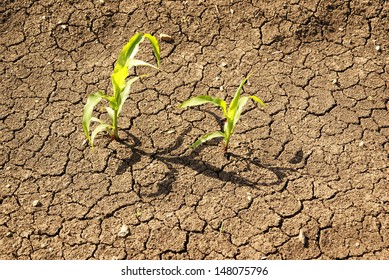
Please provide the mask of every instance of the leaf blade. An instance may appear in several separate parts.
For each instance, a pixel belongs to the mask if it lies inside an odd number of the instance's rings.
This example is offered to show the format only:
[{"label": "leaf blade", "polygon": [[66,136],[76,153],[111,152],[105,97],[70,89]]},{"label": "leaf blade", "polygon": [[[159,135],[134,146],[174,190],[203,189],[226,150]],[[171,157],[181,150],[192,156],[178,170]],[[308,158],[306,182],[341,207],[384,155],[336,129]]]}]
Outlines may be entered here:
[{"label": "leaf blade", "polygon": [[226,116],[227,112],[226,111],[226,102],[222,99],[204,95],[200,95],[202,96],[193,97],[183,102],[179,105],[179,108],[183,108],[191,106],[196,106],[208,103],[211,103],[218,107],[221,107],[223,111],[224,116]]},{"label": "leaf blade", "polygon": [[126,66],[128,60],[134,58],[137,53],[139,48],[139,44],[144,40],[144,34],[140,32],[131,37],[127,44],[123,47],[119,54],[116,65],[115,65],[114,69],[114,73],[118,71],[122,68]]},{"label": "leaf blade", "polygon": [[[117,70],[117,71],[112,73],[111,78],[111,80],[113,88],[113,93],[114,97],[113,100],[115,100],[116,104],[117,107],[119,103],[117,99],[120,94],[120,93],[125,87],[126,83],[126,79],[129,73],[129,72],[127,67],[124,67]],[[114,102],[112,102],[112,105],[114,105]],[[118,108],[114,108],[112,109],[116,109]]]},{"label": "leaf blade", "polygon": [[153,35],[149,34],[144,34],[145,38],[147,38],[151,43],[154,51],[154,55],[157,61],[157,67],[159,70],[160,66],[160,50],[159,45],[157,40]]},{"label": "leaf blade", "polygon": [[190,147],[191,148],[195,148],[207,141],[212,140],[210,139],[222,137],[225,138],[225,134],[223,132],[219,131],[214,131],[216,132],[211,132],[204,135],[194,142]]},{"label": "leaf blade", "polygon": [[126,85],[122,92],[121,91],[117,100],[118,106],[117,111],[117,115],[116,117],[118,118],[122,110],[124,103],[128,97],[130,92],[131,86],[134,82],[140,78],[141,77],[137,76],[133,78],[132,78],[126,82]]},{"label": "leaf blade", "polygon": [[107,130],[113,127],[109,124],[105,123],[100,123],[93,131],[91,137],[91,142],[93,143],[95,138],[99,132],[104,131],[102,130]]},{"label": "leaf blade", "polygon": [[141,60],[135,59],[129,59],[128,68],[139,66],[145,66],[153,68],[157,70],[159,70],[159,68],[151,64]]},{"label": "leaf blade", "polygon": [[89,95],[83,111],[82,123],[85,136],[89,142],[92,147],[93,145],[93,141],[91,141],[90,132],[90,125],[92,118],[93,110],[96,105],[100,102],[104,93],[100,91],[97,92]]},{"label": "leaf blade", "polygon": [[248,97],[250,98],[258,103],[264,107],[267,107],[267,105],[259,98],[256,96],[252,95]]},{"label": "leaf blade", "polygon": [[238,103],[240,98],[241,92],[243,88],[244,85],[247,81],[251,75],[250,73],[246,78],[242,80],[236,92],[234,97],[229,106],[228,111],[228,118],[230,119],[234,119],[234,116],[238,107]]}]

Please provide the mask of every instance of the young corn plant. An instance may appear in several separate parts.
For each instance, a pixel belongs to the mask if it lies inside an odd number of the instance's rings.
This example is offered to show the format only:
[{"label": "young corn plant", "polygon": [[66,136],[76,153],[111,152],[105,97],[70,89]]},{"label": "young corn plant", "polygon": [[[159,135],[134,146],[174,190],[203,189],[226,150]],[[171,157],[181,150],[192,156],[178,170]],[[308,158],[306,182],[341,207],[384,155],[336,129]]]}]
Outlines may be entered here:
[{"label": "young corn plant", "polygon": [[218,107],[220,107],[224,116],[225,120],[223,131],[217,131],[208,133],[201,137],[189,147],[194,148],[205,142],[214,138],[223,138],[224,146],[224,153],[227,153],[228,148],[230,139],[233,134],[237,123],[240,118],[242,111],[248,100],[251,99],[257,102],[262,106],[266,107],[265,103],[259,98],[253,95],[249,96],[241,96],[241,92],[244,85],[247,81],[250,76],[250,73],[245,79],[241,81],[240,85],[237,90],[234,97],[229,105],[227,110],[227,104],[225,100],[218,98],[204,95],[191,98],[183,102],[179,107],[182,108],[201,105],[207,103],[211,103]]},{"label": "young corn plant", "polygon": [[[106,130],[112,139],[119,140],[118,129],[118,120],[125,102],[129,95],[132,84],[140,78],[139,75],[127,80],[129,75],[129,71],[132,67],[141,66],[147,66],[159,70],[160,64],[160,54],[159,45],[157,39],[150,34],[136,33],[122,49],[119,55],[115,66],[111,75],[111,79],[113,91],[113,96],[107,95],[101,90],[89,95],[83,112],[82,123],[85,136],[91,146],[93,147],[95,137],[99,133]],[[139,49],[139,44],[143,42],[145,38],[151,42],[155,58],[157,62],[157,67],[142,60],[134,59]],[[104,99],[109,102],[109,106],[105,107],[111,123],[107,123],[98,118],[92,116],[94,107]],[[98,124],[91,133],[91,122],[96,122]]]}]

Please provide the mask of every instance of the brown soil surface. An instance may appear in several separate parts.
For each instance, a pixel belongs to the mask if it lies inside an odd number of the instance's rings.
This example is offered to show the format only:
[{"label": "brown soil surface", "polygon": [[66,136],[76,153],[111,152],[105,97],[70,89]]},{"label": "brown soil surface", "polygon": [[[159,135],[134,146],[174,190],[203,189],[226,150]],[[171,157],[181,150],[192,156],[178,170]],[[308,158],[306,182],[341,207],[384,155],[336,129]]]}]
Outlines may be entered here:
[{"label": "brown soil surface", "polygon": [[[139,0],[133,1],[83,0],[61,1],[3,0],[0,9],[0,154],[0,259],[389,259],[389,90],[389,1],[378,0],[208,1],[167,1]],[[113,142],[103,133],[97,139],[94,151],[84,143],[81,118],[87,95],[99,89],[110,91],[110,74],[119,51],[132,35],[140,31],[158,35],[164,33],[173,37],[174,42],[160,42],[163,70],[137,83],[125,106],[120,123],[121,142]],[[194,150],[187,147],[197,138],[206,132],[217,130],[222,122],[219,110],[207,105],[196,108],[178,109],[179,103],[192,96],[210,94],[230,100],[241,80],[250,71],[254,72],[244,94],[256,94],[269,105],[265,108],[248,102],[230,146],[230,158],[223,157],[221,141],[212,141]],[[150,45],[145,43],[141,49],[141,59],[152,59]],[[128,234],[118,234],[124,224],[128,227]]]}]

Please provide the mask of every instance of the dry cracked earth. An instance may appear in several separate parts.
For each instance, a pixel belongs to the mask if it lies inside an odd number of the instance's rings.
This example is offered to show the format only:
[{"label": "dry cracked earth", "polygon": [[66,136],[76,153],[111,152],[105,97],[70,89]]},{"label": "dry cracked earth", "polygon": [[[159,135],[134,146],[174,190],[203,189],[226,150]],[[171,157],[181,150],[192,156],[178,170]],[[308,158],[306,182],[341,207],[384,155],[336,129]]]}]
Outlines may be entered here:
[{"label": "dry cracked earth", "polygon": [[[389,1],[378,0],[204,1],[139,1],[78,0],[66,1],[3,0],[0,9],[0,148],[0,259],[389,259],[389,90]],[[153,73],[135,85],[119,121],[121,142],[114,142],[101,133],[93,151],[84,141],[81,118],[87,95],[101,89],[111,92],[110,74],[120,49],[132,35],[140,31],[156,35],[169,34],[174,41],[160,41],[162,61],[161,71]],[[231,99],[240,82],[251,70],[253,74],[244,89],[245,94],[255,94],[266,102],[267,108],[248,102],[231,143],[229,158],[223,155],[221,141],[211,141],[195,150],[188,146],[204,133],[218,129],[223,121],[219,110],[207,105],[179,110],[179,103],[195,95],[206,94]],[[141,47],[140,58],[152,61],[151,46],[145,42]],[[104,115],[98,107],[96,114]],[[137,75],[145,69],[136,69]]]}]

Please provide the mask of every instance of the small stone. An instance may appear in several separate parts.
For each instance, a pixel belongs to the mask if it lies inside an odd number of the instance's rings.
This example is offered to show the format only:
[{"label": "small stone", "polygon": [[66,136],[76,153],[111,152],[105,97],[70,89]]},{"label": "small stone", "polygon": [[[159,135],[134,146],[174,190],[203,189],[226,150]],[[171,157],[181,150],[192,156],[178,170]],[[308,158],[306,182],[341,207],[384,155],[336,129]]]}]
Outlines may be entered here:
[{"label": "small stone", "polygon": [[13,236],[13,233],[11,232],[7,232],[6,235],[6,237],[10,237],[9,238]]},{"label": "small stone", "polygon": [[66,29],[68,27],[64,24],[62,24],[61,27],[62,29]]},{"label": "small stone", "polygon": [[364,145],[364,141],[360,141],[359,146],[359,147],[363,147]]},{"label": "small stone", "polygon": [[174,130],[170,130],[165,133],[167,134],[172,134],[176,132],[176,130],[172,129]]},{"label": "small stone", "polygon": [[42,205],[42,203],[38,200],[34,200],[32,203],[33,207],[41,207]]},{"label": "small stone", "polygon": [[219,91],[221,91],[225,90],[224,89],[223,85],[222,87],[221,85],[219,89],[221,90]]},{"label": "small stone", "polygon": [[305,233],[303,229],[300,229],[299,235],[298,237],[299,241],[304,245],[305,248],[307,245],[307,236],[306,238]]},{"label": "small stone", "polygon": [[226,62],[222,62],[221,65],[223,67],[227,67],[228,64]]},{"label": "small stone", "polygon": [[375,50],[378,51],[378,52],[382,50],[381,47],[382,46],[377,45],[376,47],[375,45]]},{"label": "small stone", "polygon": [[174,41],[174,40],[170,35],[164,34],[163,33],[159,35],[159,36],[161,40],[169,43],[173,43]]},{"label": "small stone", "polygon": [[127,225],[122,225],[122,226],[118,234],[119,237],[126,237],[129,233],[129,229]]}]

